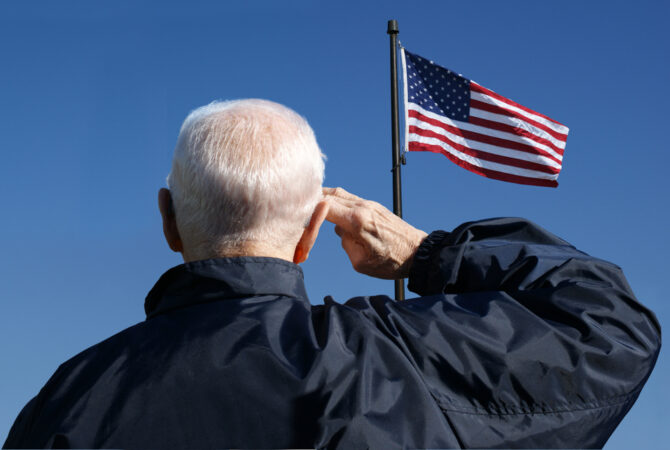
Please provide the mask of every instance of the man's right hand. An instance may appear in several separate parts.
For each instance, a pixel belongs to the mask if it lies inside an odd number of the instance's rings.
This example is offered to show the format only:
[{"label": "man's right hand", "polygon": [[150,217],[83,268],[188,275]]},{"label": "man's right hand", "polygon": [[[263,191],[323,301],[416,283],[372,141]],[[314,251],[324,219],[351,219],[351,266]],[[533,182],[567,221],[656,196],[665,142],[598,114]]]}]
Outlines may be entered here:
[{"label": "man's right hand", "polygon": [[324,199],[328,202],[329,208],[326,219],[336,225],[335,231],[342,240],[342,246],[348,255],[355,270],[366,275],[384,279],[398,279],[407,277],[416,251],[427,234],[411,226],[379,203],[362,199],[340,188],[323,188]]}]

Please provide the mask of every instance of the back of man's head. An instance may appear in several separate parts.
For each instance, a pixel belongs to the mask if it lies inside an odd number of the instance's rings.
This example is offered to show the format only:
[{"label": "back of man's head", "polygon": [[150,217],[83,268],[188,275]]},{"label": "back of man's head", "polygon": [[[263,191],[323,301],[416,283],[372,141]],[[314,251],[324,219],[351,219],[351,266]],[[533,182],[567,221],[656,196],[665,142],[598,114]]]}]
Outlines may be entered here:
[{"label": "back of man's head", "polygon": [[182,125],[175,150],[171,172],[168,177],[178,229],[183,243],[185,259],[203,259],[233,253],[251,243],[279,248],[296,242],[320,199],[324,172],[323,157],[312,130],[304,118],[288,108],[270,101],[250,99],[212,103],[192,111]]}]

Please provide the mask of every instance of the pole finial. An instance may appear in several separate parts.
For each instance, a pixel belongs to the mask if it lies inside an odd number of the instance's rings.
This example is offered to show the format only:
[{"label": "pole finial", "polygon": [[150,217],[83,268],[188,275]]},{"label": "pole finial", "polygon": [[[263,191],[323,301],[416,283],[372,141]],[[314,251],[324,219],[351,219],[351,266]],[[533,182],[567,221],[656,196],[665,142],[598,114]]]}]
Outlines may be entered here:
[{"label": "pole finial", "polygon": [[387,30],[387,34],[397,34],[399,33],[398,24],[396,20],[389,20],[388,23]]}]

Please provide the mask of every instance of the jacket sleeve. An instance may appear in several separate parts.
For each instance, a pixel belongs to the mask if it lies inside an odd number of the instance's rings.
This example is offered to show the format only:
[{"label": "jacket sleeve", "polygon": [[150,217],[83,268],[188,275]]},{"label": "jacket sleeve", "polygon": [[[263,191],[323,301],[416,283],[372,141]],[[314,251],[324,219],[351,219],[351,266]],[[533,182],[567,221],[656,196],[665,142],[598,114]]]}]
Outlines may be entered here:
[{"label": "jacket sleeve", "polygon": [[559,447],[582,448],[601,447],[633,404],[654,366],[660,347],[660,327],[653,314],[637,302],[619,267],[580,252],[566,242],[524,219],[493,219],[463,224],[452,232],[435,231],[426,238],[415,256],[408,287],[423,297],[396,303],[385,297],[370,297],[368,312],[382,329],[404,352],[418,370],[463,447]]},{"label": "jacket sleeve", "polygon": [[15,420],[9,432],[5,442],[2,448],[4,449],[27,448],[25,442],[30,436],[29,429],[35,412],[37,401],[37,395],[29,401],[21,411]]}]

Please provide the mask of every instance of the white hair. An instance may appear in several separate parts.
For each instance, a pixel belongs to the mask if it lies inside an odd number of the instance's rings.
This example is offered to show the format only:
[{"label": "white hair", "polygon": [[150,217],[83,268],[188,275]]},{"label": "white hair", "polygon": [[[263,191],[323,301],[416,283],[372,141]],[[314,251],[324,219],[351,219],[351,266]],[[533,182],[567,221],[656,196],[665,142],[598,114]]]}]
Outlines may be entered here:
[{"label": "white hair", "polygon": [[287,244],[286,239],[298,238],[322,195],[321,190],[324,174],[324,159],[311,128],[305,119],[289,108],[267,100],[247,99],[241,100],[215,102],[192,111],[182,125],[174,153],[172,169],[167,179],[168,186],[171,191],[178,229],[185,248],[198,259],[212,257],[250,241],[261,241],[279,248]]}]

